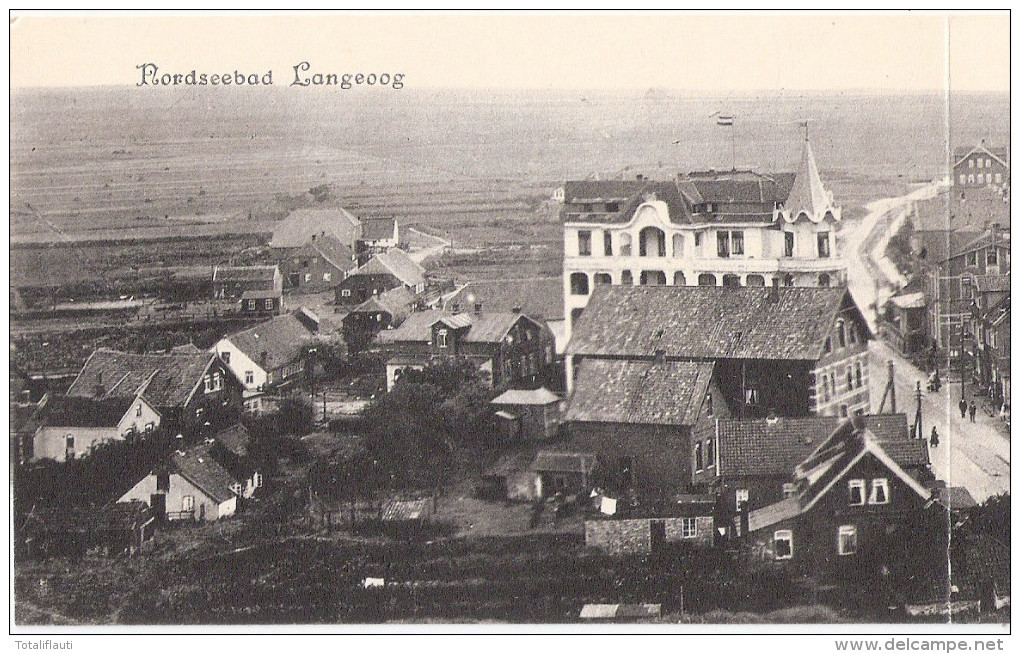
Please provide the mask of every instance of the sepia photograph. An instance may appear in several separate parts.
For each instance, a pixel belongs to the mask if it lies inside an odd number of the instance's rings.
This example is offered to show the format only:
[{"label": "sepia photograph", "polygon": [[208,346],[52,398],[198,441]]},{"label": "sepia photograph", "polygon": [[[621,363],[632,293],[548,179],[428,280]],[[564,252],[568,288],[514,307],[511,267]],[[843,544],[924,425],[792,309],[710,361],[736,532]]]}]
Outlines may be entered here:
[{"label": "sepia photograph", "polygon": [[118,649],[155,645],[154,634],[708,634],[824,634],[812,650],[1001,650],[1011,625],[1010,384],[1010,11],[280,11],[9,12],[10,641],[18,649],[70,649],[75,636],[133,634]]}]

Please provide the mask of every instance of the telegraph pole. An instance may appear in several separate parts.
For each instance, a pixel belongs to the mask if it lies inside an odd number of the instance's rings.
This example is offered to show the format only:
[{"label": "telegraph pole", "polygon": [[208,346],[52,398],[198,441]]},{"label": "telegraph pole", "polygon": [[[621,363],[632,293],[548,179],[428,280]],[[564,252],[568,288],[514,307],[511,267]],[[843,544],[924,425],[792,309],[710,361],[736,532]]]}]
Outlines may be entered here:
[{"label": "telegraph pole", "polygon": [[916,385],[916,403],[915,426],[915,436],[919,439],[923,438],[922,415],[922,406],[921,401],[922,397],[921,382],[917,380]]}]

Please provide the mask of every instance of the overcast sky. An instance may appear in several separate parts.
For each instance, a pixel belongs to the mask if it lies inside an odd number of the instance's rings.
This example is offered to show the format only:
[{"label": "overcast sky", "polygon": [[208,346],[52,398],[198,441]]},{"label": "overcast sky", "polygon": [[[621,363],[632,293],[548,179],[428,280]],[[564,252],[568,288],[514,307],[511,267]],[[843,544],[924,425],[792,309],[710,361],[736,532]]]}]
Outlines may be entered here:
[{"label": "overcast sky", "polygon": [[135,66],[152,61],[164,72],[274,72],[275,86],[290,84],[295,63],[309,61],[313,72],[405,73],[406,87],[584,89],[688,89],[703,92],[868,89],[884,91],[943,90],[1009,92],[1009,14],[886,13],[872,14],[818,13],[812,14],[723,12],[708,14],[610,13],[500,14],[476,14],[186,15],[17,14],[11,26],[11,87],[134,84],[141,78]]}]

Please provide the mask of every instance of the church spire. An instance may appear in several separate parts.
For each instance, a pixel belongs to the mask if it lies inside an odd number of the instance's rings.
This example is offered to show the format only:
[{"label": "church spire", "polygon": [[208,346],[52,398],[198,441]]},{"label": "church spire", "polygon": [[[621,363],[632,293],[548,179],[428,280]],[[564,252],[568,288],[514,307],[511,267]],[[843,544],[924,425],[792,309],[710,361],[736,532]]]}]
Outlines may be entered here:
[{"label": "church spire", "polygon": [[812,149],[809,140],[805,139],[800,166],[785,205],[791,220],[796,220],[797,215],[803,211],[816,221],[820,219],[826,209],[830,208],[831,202],[829,194],[826,190],[820,178]]}]

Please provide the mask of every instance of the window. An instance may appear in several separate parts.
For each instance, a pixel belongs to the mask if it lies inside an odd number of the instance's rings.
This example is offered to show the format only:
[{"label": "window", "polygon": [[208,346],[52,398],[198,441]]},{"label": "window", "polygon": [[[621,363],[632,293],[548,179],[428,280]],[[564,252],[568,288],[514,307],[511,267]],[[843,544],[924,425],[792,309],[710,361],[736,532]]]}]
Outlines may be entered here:
[{"label": "window", "polygon": [[789,257],[794,257],[794,244],[795,244],[793,232],[785,232],[784,235],[785,243],[784,252],[784,256]]},{"label": "window", "polygon": [[222,352],[220,355],[221,360],[226,364],[230,364],[230,352]]},{"label": "window", "polygon": [[265,300],[265,309],[268,310],[272,310],[273,308],[273,301],[271,298]]},{"label": "window", "polygon": [[625,232],[620,234],[620,256],[632,256],[632,236],[628,233]]},{"label": "window", "polygon": [[745,404],[749,406],[758,406],[760,402],[760,391],[756,388],[750,387],[745,389]]},{"label": "window", "polygon": [[156,486],[157,492],[160,491],[166,492],[169,491],[170,481],[170,477],[168,473],[161,473],[157,475]]},{"label": "window", "polygon": [[715,454],[714,439],[708,439],[705,441],[706,461],[706,468],[713,468],[715,465]]},{"label": "window", "polygon": [[826,258],[830,257],[830,253],[829,232],[821,232],[817,234],[817,246],[819,258]]},{"label": "window", "polygon": [[959,180],[960,184],[964,184],[966,181],[966,174],[960,174],[959,176]]},{"label": "window", "polygon": [[592,239],[591,232],[587,230],[582,230],[578,232],[578,252],[580,256],[590,256],[592,253]]},{"label": "window", "polygon": [[640,285],[645,286],[645,285],[652,286],[666,286],[666,274],[662,271],[641,271],[639,279]]},{"label": "window", "polygon": [[974,168],[975,166],[975,162],[973,159],[969,159],[971,160],[968,160],[968,167],[970,168]]},{"label": "window", "polygon": [[840,556],[853,555],[857,553],[857,536],[856,527],[852,525],[845,525],[838,528],[838,552]]},{"label": "window", "polygon": [[239,497],[242,493],[242,488],[240,483],[233,483],[235,484],[231,485],[230,489],[235,495],[239,495]]},{"label": "window", "polygon": [[737,489],[735,493],[735,497],[736,501],[735,503],[737,512],[740,512],[744,506],[748,503],[749,499],[749,489]]},{"label": "window", "polygon": [[735,255],[744,255],[744,235],[742,231],[733,231],[731,234],[731,239],[732,253]]},{"label": "window", "polygon": [[146,433],[150,433],[154,431],[155,427],[155,423],[153,422],[148,422],[147,424],[146,422],[144,429]]},{"label": "window", "polygon": [[75,445],[75,437],[69,433],[66,437],[65,442],[66,448],[74,450]]},{"label": "window", "polygon": [[140,417],[142,416],[143,408],[141,403],[140,403],[136,406],[136,410],[135,413],[136,417]]},{"label": "window", "polygon": [[852,506],[857,506],[865,504],[864,491],[865,485],[863,479],[853,479],[848,481],[849,503]]},{"label": "window", "polygon": [[187,495],[182,497],[182,510],[185,512],[190,512],[194,510],[194,497],[191,495]]},{"label": "window", "polygon": [[984,167],[984,159],[978,159],[977,162],[977,166],[979,169]]},{"label": "window", "polygon": [[785,500],[796,495],[796,484],[791,482],[787,482],[782,484],[782,495]]},{"label": "window", "polygon": [[990,266],[994,266],[998,265],[998,260],[997,251],[994,247],[986,251],[986,265]]},{"label": "window", "polygon": [[674,286],[686,286],[686,281],[685,274],[681,271],[675,271],[673,278],[673,282]]},{"label": "window", "polygon": [[869,504],[889,504],[889,494],[888,479],[884,478],[878,478],[876,479],[872,479],[871,486],[871,491],[869,499]]},{"label": "window", "polygon": [[254,378],[253,371],[249,370],[244,372],[245,384],[249,385],[254,383]]},{"label": "window", "polygon": [[675,258],[684,257],[684,242],[682,234],[677,233],[672,236],[673,253],[673,257]]},{"label": "window", "polygon": [[201,417],[204,412],[204,408],[202,407],[198,407],[195,412],[196,419],[197,418],[201,418]]},{"label": "window", "polygon": [[607,230],[603,232],[603,236],[604,256],[613,256],[612,239],[611,232]]},{"label": "window", "polygon": [[693,517],[686,517],[681,519],[681,536],[684,538],[693,538],[697,536],[697,520]]},{"label": "window", "polygon": [[824,344],[824,353],[828,353],[832,352],[832,344],[831,337],[827,337]]},{"label": "window", "polygon": [[1002,181],[1002,174],[1000,173],[995,173],[995,183],[999,185]]},{"label": "window", "polygon": [[256,489],[262,487],[263,483],[263,477],[260,473],[256,472],[253,476],[253,485]]},{"label": "window", "polygon": [[852,369],[851,367],[847,367],[846,374],[847,390],[849,391],[853,390],[854,386],[854,381]]},{"label": "window", "polygon": [[609,202],[611,203],[606,203],[605,208],[606,212],[615,213],[619,211],[619,203],[615,202]]},{"label": "window", "polygon": [[789,287],[794,286],[794,278],[792,274],[787,273],[783,278],[783,282],[784,286]]},{"label": "window", "polygon": [[736,288],[740,287],[740,279],[738,275],[732,274],[727,274],[723,276],[722,285],[728,288]]},{"label": "window", "polygon": [[826,288],[831,286],[831,278],[829,274],[825,273],[821,273],[818,277],[818,286],[821,287]]},{"label": "window", "polygon": [[351,290],[349,289],[342,289],[341,292],[341,297],[350,297],[351,295]]},{"label": "window", "polygon": [[713,399],[710,392],[706,394],[705,403],[705,411],[707,416],[713,416]]},{"label": "window", "polygon": [[323,281],[326,282],[330,282],[332,279],[332,273],[330,272],[324,272],[323,275]]},{"label": "window", "polygon": [[717,253],[718,257],[725,258],[730,256],[730,245],[729,232],[723,231],[719,231],[717,234]]},{"label": "window", "polygon": [[848,410],[848,406],[844,404],[840,406],[839,415],[841,418],[845,418],[849,416]]},{"label": "window", "polygon": [[626,285],[633,285],[633,275],[631,271],[626,270],[621,273],[621,284]]},{"label": "window", "polygon": [[862,378],[862,366],[860,362],[858,362],[855,367],[856,377],[856,387],[861,388],[863,383]]},{"label": "window", "polygon": [[766,284],[764,276],[756,274],[749,274],[746,278],[746,286],[751,287],[764,287]]},{"label": "window", "polygon": [[717,284],[716,278],[713,274],[707,273],[701,273],[698,278],[698,286],[716,286]]},{"label": "window", "polygon": [[977,266],[977,251],[967,253],[966,258],[966,266]]},{"label": "window", "polygon": [[304,277],[304,281],[306,282],[310,282],[312,277],[311,273],[305,273]]},{"label": "window", "polygon": [[587,295],[590,293],[588,275],[582,272],[575,272],[570,275],[570,287],[572,295]]},{"label": "window", "polygon": [[791,530],[779,530],[774,533],[774,545],[775,559],[780,560],[791,559],[793,556],[793,538]]},{"label": "window", "polygon": [[611,274],[607,273],[596,273],[594,276],[594,283],[596,286],[605,285],[612,285],[612,279]]},{"label": "window", "polygon": [[448,347],[448,330],[444,329],[437,330],[436,343],[437,347],[444,348]]},{"label": "window", "polygon": [[969,184],[973,184],[974,182],[974,176],[973,174],[969,174],[968,177],[968,182]]},{"label": "window", "polygon": [[702,244],[702,232],[695,232],[694,237],[694,243],[695,247],[700,247]]},{"label": "window", "polygon": [[639,255],[643,257],[666,257],[666,242],[665,233],[661,230],[655,227],[646,227],[639,232]]},{"label": "window", "polygon": [[252,311],[256,310],[257,306],[257,301],[252,299],[248,301],[248,309]]},{"label": "window", "polygon": [[977,174],[977,183],[980,184],[984,183],[984,176],[982,173],[978,173],[980,174]]},{"label": "window", "polygon": [[697,441],[694,446],[695,471],[700,472],[704,469],[703,450],[701,441]]}]

